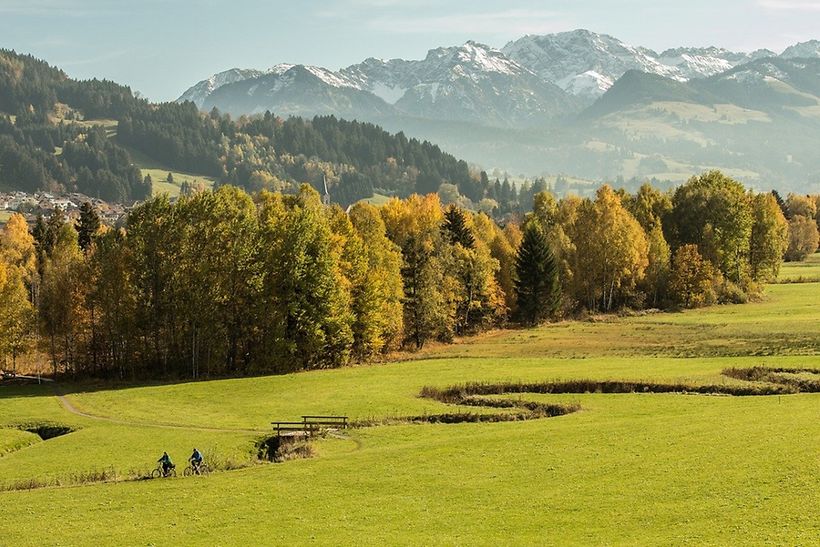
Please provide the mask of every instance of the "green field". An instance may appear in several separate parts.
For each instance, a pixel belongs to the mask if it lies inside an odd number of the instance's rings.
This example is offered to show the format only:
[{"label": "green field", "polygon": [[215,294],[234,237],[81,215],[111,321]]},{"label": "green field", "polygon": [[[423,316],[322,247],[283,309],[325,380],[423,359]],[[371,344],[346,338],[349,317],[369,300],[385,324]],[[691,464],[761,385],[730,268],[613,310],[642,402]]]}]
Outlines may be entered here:
[{"label": "green field", "polygon": [[[198,182],[204,184],[206,188],[212,188],[215,182],[214,178],[198,174],[182,172],[168,167],[137,150],[129,147],[126,147],[136,166],[140,168],[143,177],[150,175],[153,182],[153,195],[157,195],[165,193],[172,197],[177,197],[180,193],[180,188],[183,182],[193,183]],[[166,180],[169,173],[173,175],[174,183],[168,183]]]},{"label": "green field", "polygon": [[13,213],[13,212],[3,210],[5,211],[0,211],[0,225],[5,224],[11,217]]},{"label": "green field", "polygon": [[[429,347],[413,360],[268,377],[143,386],[62,385],[66,399],[58,399],[54,386],[0,387],[0,488],[18,488],[30,480],[63,485],[0,493],[0,544],[124,545],[267,544],[284,542],[330,544],[763,544],[815,545],[820,535],[820,394],[746,396],[640,393],[610,394],[594,393],[498,395],[494,398],[581,405],[581,411],[564,416],[517,422],[387,425],[357,428],[316,442],[316,457],[277,464],[255,462],[255,443],[275,420],[297,419],[304,414],[346,414],[355,420],[376,422],[461,411],[496,413],[506,410],[448,405],[418,396],[424,386],[444,387],[476,381],[509,382],[579,379],[681,382],[693,385],[749,385],[721,374],[726,367],[820,368],[820,283],[786,283],[768,286],[763,300],[745,305],[551,324],[537,329],[496,331],[452,345]],[[141,481],[123,480],[147,472],[165,449],[181,466],[194,445],[222,464],[245,468],[201,477]],[[72,433],[44,441],[20,429],[45,422],[73,428]],[[105,470],[119,482],[74,486],[84,475]],[[820,267],[816,260],[809,265],[784,265],[783,277]]]},{"label": "green field", "polygon": [[783,264],[778,279],[779,282],[793,283],[796,282],[820,282],[820,252],[810,255],[804,262],[792,262]]},{"label": "green field", "polygon": [[381,206],[387,203],[390,199],[389,197],[382,194],[375,193],[372,197],[361,200],[360,201],[376,206]]}]

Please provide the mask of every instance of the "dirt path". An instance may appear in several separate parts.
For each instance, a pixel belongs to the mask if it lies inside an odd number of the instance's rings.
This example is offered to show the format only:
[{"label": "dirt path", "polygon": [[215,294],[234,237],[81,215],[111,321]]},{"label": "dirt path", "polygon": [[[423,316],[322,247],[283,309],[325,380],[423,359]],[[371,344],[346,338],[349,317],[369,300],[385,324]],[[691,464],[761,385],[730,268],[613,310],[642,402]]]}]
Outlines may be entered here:
[{"label": "dirt path", "polygon": [[151,427],[165,429],[211,432],[236,433],[261,434],[268,433],[268,430],[233,428],[221,428],[155,423],[148,423],[118,419],[109,417],[92,414],[77,409],[65,395],[61,393],[55,394],[64,410],[70,413],[84,418],[121,425],[140,427]]}]

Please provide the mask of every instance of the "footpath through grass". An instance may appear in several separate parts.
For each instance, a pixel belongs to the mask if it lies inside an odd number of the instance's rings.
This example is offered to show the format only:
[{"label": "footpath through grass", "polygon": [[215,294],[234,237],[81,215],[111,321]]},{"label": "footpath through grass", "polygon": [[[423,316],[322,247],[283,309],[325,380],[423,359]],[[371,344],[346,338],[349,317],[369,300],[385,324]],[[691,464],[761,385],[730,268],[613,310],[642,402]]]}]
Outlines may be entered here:
[{"label": "footpath through grass", "polygon": [[[0,544],[115,544],[119,545],[268,544],[276,542],[351,544],[429,544],[752,543],[813,544],[820,536],[820,394],[746,397],[649,393],[541,395],[499,395],[542,403],[581,404],[581,411],[561,417],[502,423],[379,426],[352,430],[347,438],[320,440],[315,458],[252,467],[201,478],[127,482],[0,493]],[[706,384],[742,382],[720,375],[724,367],[820,367],[820,283],[770,285],[765,300],[747,305],[544,326],[540,329],[490,333],[457,345],[432,348],[422,355],[427,359],[269,377],[109,389],[67,386],[66,400],[85,417],[68,412],[49,387],[0,388],[0,455],[0,485],[33,478],[56,478],[107,466],[122,474],[150,467],[164,449],[181,465],[193,446],[249,463],[254,457],[254,442],[272,419],[295,419],[304,414],[346,414],[358,420],[453,412],[455,407],[418,396],[423,386],[444,387],[474,381],[543,381],[563,379],[636,380]],[[14,428],[32,422],[62,423],[76,431],[44,442]]]}]

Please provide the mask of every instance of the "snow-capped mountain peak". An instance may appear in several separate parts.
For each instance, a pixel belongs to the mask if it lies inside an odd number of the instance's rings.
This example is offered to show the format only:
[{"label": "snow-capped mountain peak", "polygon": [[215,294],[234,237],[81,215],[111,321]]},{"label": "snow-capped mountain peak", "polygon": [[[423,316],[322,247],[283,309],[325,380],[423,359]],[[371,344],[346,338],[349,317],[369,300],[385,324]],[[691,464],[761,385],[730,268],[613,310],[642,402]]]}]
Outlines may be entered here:
[{"label": "snow-capped mountain peak", "polygon": [[[366,58],[363,62],[335,71],[318,66],[286,63],[275,65],[266,71],[232,69],[212,76],[187,90],[179,100],[192,100],[201,108],[216,106],[231,112],[258,112],[273,108],[283,114],[337,113],[374,118],[376,113],[399,114],[412,117],[473,122],[493,126],[516,126],[538,124],[551,117],[571,114],[601,97],[627,72],[636,71],[681,82],[710,78],[725,74],[733,80],[760,79],[762,67],[747,74],[735,68],[779,57],[772,51],[737,52],[717,47],[679,47],[658,53],[648,48],[630,45],[614,37],[581,29],[549,35],[527,35],[499,49],[474,41],[460,45],[430,49],[423,59],[414,60]],[[820,57],[820,41],[815,40],[790,47],[781,55],[782,59],[800,57]],[[779,78],[774,64],[765,76],[771,79]]]},{"label": "snow-capped mountain peak", "polygon": [[739,53],[716,47],[670,49],[659,54],[648,48],[631,46],[609,35],[599,34],[586,30],[577,30],[549,35],[529,35],[508,44],[501,50],[508,56],[545,79],[556,83],[568,92],[593,100],[604,93],[614,82],[629,70],[637,70],[681,81],[712,76],[731,69],[736,66],[765,57],[772,57],[777,54],[768,50],[761,50],[751,53]]},{"label": "snow-capped mountain peak", "polygon": [[256,77],[265,73],[263,71],[252,69],[245,69],[233,68],[228,70],[215,74],[206,79],[199,82],[187,90],[178,100],[179,102],[190,101],[201,107],[206,99],[217,89],[224,85]]},{"label": "snow-capped mountain peak", "polygon": [[469,41],[456,50],[456,56],[458,60],[467,63],[476,68],[488,72],[494,72],[506,74],[515,74],[521,72],[522,67],[513,61],[504,56],[504,54],[498,50],[473,41]]},{"label": "snow-capped mountain peak", "polygon": [[302,67],[311,74],[326,84],[338,88],[349,88],[360,89],[360,87],[353,81],[343,75],[318,66],[306,65],[296,65]]},{"label": "snow-capped mountain peak", "polygon": [[295,66],[294,64],[286,63],[280,63],[268,69],[267,73],[280,75],[286,72]]},{"label": "snow-capped mountain peak", "polygon": [[585,95],[590,99],[600,96],[616,80],[628,70],[638,70],[680,79],[677,69],[658,62],[651,50],[630,46],[611,36],[582,30],[546,35],[529,35],[506,45],[502,50],[507,56],[548,81],[555,82],[569,92]]},{"label": "snow-capped mountain peak", "polygon": [[813,40],[805,42],[799,43],[789,47],[781,54],[782,57],[787,58],[820,58],[820,40]]}]

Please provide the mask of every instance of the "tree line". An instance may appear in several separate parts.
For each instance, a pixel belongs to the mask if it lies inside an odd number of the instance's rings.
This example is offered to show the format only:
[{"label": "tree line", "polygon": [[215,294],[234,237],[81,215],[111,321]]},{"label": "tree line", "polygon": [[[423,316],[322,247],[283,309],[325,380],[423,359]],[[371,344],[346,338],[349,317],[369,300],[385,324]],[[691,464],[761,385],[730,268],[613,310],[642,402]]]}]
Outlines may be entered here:
[{"label": "tree line", "polygon": [[[513,321],[531,325],[588,310],[592,312],[659,307],[693,307],[716,302],[742,302],[775,276],[793,235],[775,194],[753,194],[717,171],[699,175],[669,194],[645,184],[635,195],[602,186],[593,200],[568,197],[558,200],[547,191],[535,194],[533,212],[502,227],[485,214],[442,205],[437,194],[414,195],[377,207],[360,202],[347,210],[323,204],[320,195],[307,184],[293,195],[263,191],[252,196],[230,185],[185,196],[172,205],[166,197],[152,198],[134,209],[121,229],[102,228],[94,210],[86,204],[76,224],[57,214],[47,220],[41,218],[30,232],[21,216],[12,217],[0,236],[0,354],[10,362],[36,345],[49,356],[55,373],[122,378],[190,377],[281,372],[343,365],[402,348],[420,348],[430,340],[448,341]],[[800,207],[817,199],[791,196],[784,205],[794,220]]]}]

